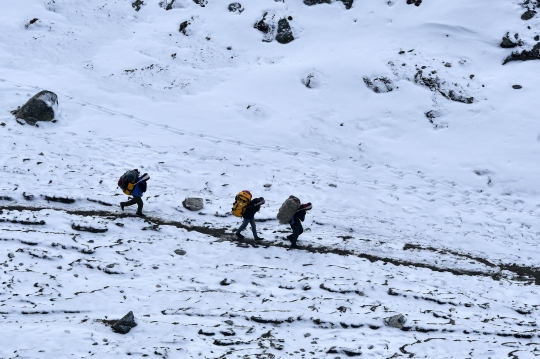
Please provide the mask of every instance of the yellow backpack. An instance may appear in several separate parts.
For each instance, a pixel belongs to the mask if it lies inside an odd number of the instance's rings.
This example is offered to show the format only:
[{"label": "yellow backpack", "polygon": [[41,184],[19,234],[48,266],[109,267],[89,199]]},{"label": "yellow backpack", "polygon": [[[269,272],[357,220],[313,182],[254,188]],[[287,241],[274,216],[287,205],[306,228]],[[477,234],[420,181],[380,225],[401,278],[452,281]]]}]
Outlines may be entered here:
[{"label": "yellow backpack", "polygon": [[232,208],[232,214],[237,217],[242,217],[246,208],[249,204],[252,198],[252,196],[250,192],[246,190],[242,190],[244,191],[239,192],[237,196],[235,197],[235,201]]}]

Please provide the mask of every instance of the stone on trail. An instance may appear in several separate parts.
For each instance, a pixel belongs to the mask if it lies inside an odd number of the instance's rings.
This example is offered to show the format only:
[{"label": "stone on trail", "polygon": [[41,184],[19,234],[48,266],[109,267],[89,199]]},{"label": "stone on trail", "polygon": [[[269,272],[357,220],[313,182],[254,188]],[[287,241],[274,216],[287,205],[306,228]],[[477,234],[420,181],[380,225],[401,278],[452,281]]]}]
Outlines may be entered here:
[{"label": "stone on trail", "polygon": [[116,332],[122,334],[127,334],[133,327],[137,326],[134,319],[134,315],[132,311],[128,313],[121,319],[112,325],[112,329]]},{"label": "stone on trail", "polygon": [[282,44],[286,44],[294,40],[294,37],[292,33],[292,30],[288,21],[286,18],[285,18],[278,20],[278,28],[276,38],[277,41]]},{"label": "stone on trail", "polygon": [[36,94],[21,107],[16,114],[16,118],[25,120],[29,125],[36,125],[37,121],[52,121],[55,117],[55,108],[58,104],[58,99],[56,94],[52,92],[44,90]]},{"label": "stone on trail", "polygon": [[203,199],[201,198],[186,198],[182,203],[185,208],[192,211],[197,211],[202,209],[203,207]]},{"label": "stone on trail", "polygon": [[407,319],[401,314],[399,314],[391,317],[385,318],[384,321],[385,325],[400,329],[402,329]]},{"label": "stone on trail", "polygon": [[175,254],[180,255],[182,256],[186,254],[186,251],[180,249],[176,249],[174,252]]}]

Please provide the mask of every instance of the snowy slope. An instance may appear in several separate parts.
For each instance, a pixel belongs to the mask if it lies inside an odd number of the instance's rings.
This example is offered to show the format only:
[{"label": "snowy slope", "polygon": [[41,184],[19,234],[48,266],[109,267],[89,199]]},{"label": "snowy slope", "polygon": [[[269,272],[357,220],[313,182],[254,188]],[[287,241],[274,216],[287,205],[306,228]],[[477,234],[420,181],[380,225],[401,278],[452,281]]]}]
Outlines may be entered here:
[{"label": "snowy slope", "polygon": [[[537,350],[538,221],[540,200],[536,184],[540,132],[536,119],[538,61],[501,63],[513,50],[499,47],[503,35],[519,33],[523,49],[531,49],[540,30],[538,16],[526,21],[519,18],[534,2],[523,5],[516,1],[422,1],[418,7],[403,0],[356,0],[350,10],[341,2],[308,6],[301,1],[243,1],[243,13],[228,12],[228,3],[210,0],[202,6],[190,0],[175,1],[170,11],[158,0],[147,0],[137,12],[131,1],[30,1],[2,4],[0,15],[1,182],[2,278],[0,309],[5,345],[0,346],[0,357],[110,357],[124,354],[175,357],[302,357],[333,358],[361,351],[363,356],[449,358],[534,357]],[[240,222],[228,214],[235,194],[245,188],[266,199],[257,224],[264,243],[236,242],[231,235]],[[145,201],[146,221],[119,213],[118,202],[125,199],[116,187],[117,176],[134,166],[152,176]],[[307,217],[299,251],[287,251],[282,237],[288,229],[274,220],[279,205],[292,193],[315,206]],[[17,123],[11,112],[42,88],[59,95],[58,121],[34,127]],[[295,40],[284,45],[253,27],[267,12],[266,19],[288,17]],[[132,309],[139,325],[125,336],[114,333],[99,320],[121,317]],[[382,319],[398,313],[408,316],[407,331],[384,327]],[[188,212],[180,203],[187,195],[206,199],[201,213]],[[72,205],[49,201],[45,196],[74,198]],[[108,230],[103,233],[80,232],[80,225]]]}]

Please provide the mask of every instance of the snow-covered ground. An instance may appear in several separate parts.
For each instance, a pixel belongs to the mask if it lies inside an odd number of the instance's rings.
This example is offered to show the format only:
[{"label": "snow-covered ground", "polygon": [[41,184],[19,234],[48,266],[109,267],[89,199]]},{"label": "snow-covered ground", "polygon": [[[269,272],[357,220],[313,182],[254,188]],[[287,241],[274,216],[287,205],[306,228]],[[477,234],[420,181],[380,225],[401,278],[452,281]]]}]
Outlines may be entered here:
[{"label": "snow-covered ground", "polygon": [[[540,17],[524,21],[520,17],[535,1],[415,1],[419,7],[404,0],[355,0],[350,10],[340,1],[307,6],[301,0],[242,0],[243,12],[229,12],[229,2],[210,0],[143,1],[123,0],[29,0],[0,4],[0,174],[0,278],[0,358],[159,356],[173,358],[342,358],[359,354],[379,358],[532,358],[540,354],[540,339],[536,327],[538,315],[540,193],[537,188],[540,133],[535,102],[540,61],[501,63],[514,50],[531,49],[540,33]],[[245,188],[267,200],[257,217],[262,243],[237,240],[231,235],[240,222],[228,214],[236,193]],[[274,219],[280,205],[291,193],[315,206],[307,216],[299,250],[288,250],[283,237],[289,230]],[[117,204],[126,198],[115,186],[119,176],[132,167],[151,174],[145,199],[146,220],[134,217],[132,206],[122,215]],[[10,113],[43,88],[59,96],[57,122],[21,126]],[[125,335],[113,333],[106,320],[116,319],[133,310],[138,326]],[[278,19],[288,18],[295,40],[285,45],[274,40]],[[204,197],[205,207],[199,212],[188,212],[180,203],[188,196]],[[383,319],[399,313],[408,317],[404,330],[384,326]],[[503,49],[498,45],[507,32],[523,41],[521,48]],[[264,34],[253,26],[264,17],[274,33]],[[72,204],[50,201],[53,197],[74,199]]]}]

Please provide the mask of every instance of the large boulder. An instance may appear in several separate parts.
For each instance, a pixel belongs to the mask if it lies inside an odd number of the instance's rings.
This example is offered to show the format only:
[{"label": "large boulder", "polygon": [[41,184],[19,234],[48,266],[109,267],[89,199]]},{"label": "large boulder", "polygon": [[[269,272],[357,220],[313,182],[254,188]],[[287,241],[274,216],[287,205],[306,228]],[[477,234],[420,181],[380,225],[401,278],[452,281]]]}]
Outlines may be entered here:
[{"label": "large boulder", "polygon": [[539,42],[530,50],[524,50],[520,52],[514,52],[504,60],[503,65],[504,65],[509,62],[514,61],[523,61],[536,60],[540,60],[540,42]]},{"label": "large boulder", "polygon": [[385,325],[396,328],[401,329],[402,329],[407,320],[402,314],[398,314],[391,317],[386,318],[383,320],[385,324]]},{"label": "large boulder", "polygon": [[23,105],[16,113],[16,118],[24,120],[29,124],[34,125],[39,121],[52,121],[55,117],[55,109],[58,105],[58,99],[56,94],[52,92],[44,90],[36,94]]},{"label": "large boulder", "polygon": [[276,40],[280,43],[282,44],[286,44],[294,40],[294,37],[292,33],[292,30],[288,21],[286,18],[285,18],[278,20],[278,28],[276,36]]},{"label": "large boulder", "polygon": [[201,198],[186,198],[182,203],[185,208],[190,210],[193,211],[197,211],[202,209],[203,207],[203,199]]}]

